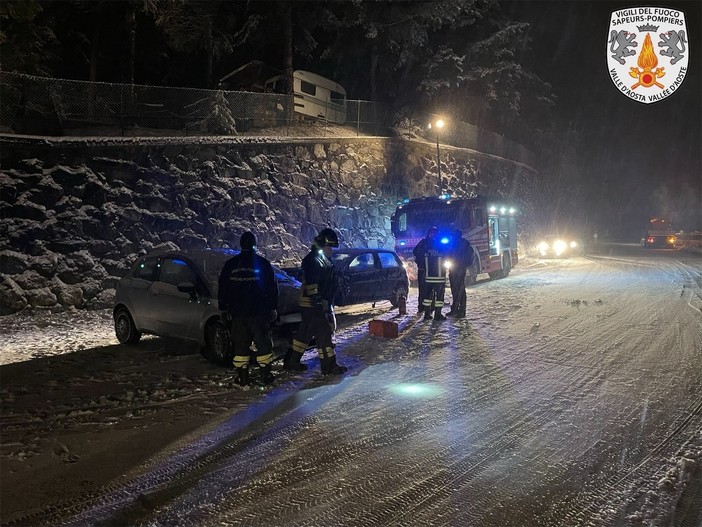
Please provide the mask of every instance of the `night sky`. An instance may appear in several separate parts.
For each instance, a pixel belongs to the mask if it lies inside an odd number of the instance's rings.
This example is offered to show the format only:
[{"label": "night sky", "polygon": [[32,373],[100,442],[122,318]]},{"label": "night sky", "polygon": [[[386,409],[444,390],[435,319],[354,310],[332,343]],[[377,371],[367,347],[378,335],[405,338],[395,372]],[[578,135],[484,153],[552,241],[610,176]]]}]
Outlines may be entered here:
[{"label": "night sky", "polygon": [[[702,87],[700,77],[702,50],[702,1],[655,2],[537,1],[504,3],[504,9],[514,18],[532,23],[533,51],[539,61],[535,66],[541,76],[552,84],[558,96],[557,115],[565,133],[582,134],[586,152],[581,152],[583,165],[596,187],[582,206],[606,208],[600,212],[606,220],[603,224],[590,214],[590,220],[604,231],[610,222],[617,225],[612,234],[633,236],[649,215],[671,215],[678,227],[690,230],[702,228],[702,141],[701,134],[702,112]],[[686,14],[689,58],[688,73],[678,91],[660,102],[644,104],[631,100],[617,91],[608,73],[607,57],[610,15],[614,10],[643,6],[661,6],[679,9]]]}]

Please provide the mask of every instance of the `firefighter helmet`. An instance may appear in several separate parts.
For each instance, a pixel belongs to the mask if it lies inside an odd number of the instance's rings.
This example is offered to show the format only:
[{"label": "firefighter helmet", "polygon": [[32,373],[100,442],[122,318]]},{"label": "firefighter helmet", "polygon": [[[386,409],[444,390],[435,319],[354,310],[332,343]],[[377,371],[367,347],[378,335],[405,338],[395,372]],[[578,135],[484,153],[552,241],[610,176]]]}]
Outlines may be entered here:
[{"label": "firefighter helmet", "polygon": [[315,239],[315,243],[320,247],[330,246],[334,248],[339,247],[339,241],[338,236],[334,230],[330,228],[325,228],[319,233]]}]

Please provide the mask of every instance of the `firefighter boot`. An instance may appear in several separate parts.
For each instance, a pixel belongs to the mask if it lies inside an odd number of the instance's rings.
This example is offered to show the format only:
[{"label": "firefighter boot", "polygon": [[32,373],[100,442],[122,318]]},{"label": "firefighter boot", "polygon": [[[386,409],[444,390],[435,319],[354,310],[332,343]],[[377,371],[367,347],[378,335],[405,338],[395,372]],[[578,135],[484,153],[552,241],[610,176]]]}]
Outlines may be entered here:
[{"label": "firefighter boot", "polygon": [[328,374],[340,375],[346,372],[348,370],[345,366],[337,364],[335,356],[320,358],[321,366],[321,371],[323,375],[330,375]]},{"label": "firefighter boot", "polygon": [[250,382],[249,371],[247,367],[236,367],[237,374],[237,378],[235,382],[241,386],[247,386]]},{"label": "firefighter boot", "polygon": [[431,311],[430,307],[426,307],[424,311],[424,320],[432,320],[433,318],[432,314],[431,316]]},{"label": "firefighter boot", "polygon": [[283,366],[285,370],[302,372],[307,370],[307,365],[301,363],[301,359],[304,354],[294,351],[293,349],[289,348],[284,358],[284,366]]},{"label": "firefighter boot", "polygon": [[260,380],[263,385],[269,385],[274,382],[275,378],[271,371],[271,367],[270,363],[265,365],[260,365],[259,368],[260,376]]},{"label": "firefighter boot", "polygon": [[435,311],[434,318],[435,320],[440,321],[446,320],[446,316],[444,316],[441,312],[441,310],[437,308]]}]

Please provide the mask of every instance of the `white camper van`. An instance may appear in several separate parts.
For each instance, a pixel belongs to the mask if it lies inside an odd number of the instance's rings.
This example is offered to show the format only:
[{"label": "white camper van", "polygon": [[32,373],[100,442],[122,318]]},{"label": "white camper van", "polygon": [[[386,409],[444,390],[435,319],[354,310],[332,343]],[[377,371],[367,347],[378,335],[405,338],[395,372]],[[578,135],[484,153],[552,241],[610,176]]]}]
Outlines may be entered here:
[{"label": "white camper van", "polygon": [[[295,111],[301,114],[342,124],[346,121],[346,92],[342,86],[329,79],[317,74],[297,69],[293,74],[293,87]],[[267,91],[282,93],[284,80],[282,75],[278,75],[267,80],[265,84]]]}]

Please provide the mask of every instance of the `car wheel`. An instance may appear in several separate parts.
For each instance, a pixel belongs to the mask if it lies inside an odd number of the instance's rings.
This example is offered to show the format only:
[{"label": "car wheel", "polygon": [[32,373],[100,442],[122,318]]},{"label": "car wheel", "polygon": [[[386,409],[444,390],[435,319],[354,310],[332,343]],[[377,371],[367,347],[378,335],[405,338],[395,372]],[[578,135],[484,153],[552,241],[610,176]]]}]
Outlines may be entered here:
[{"label": "car wheel", "polygon": [[127,309],[121,308],[115,312],[114,321],[115,333],[119,342],[123,344],[135,344],[141,339],[141,334],[137,329],[130,314]]},{"label": "car wheel", "polygon": [[210,361],[223,366],[232,366],[233,354],[229,332],[223,323],[218,320],[213,320],[207,324],[205,331],[205,348],[202,354]]}]

